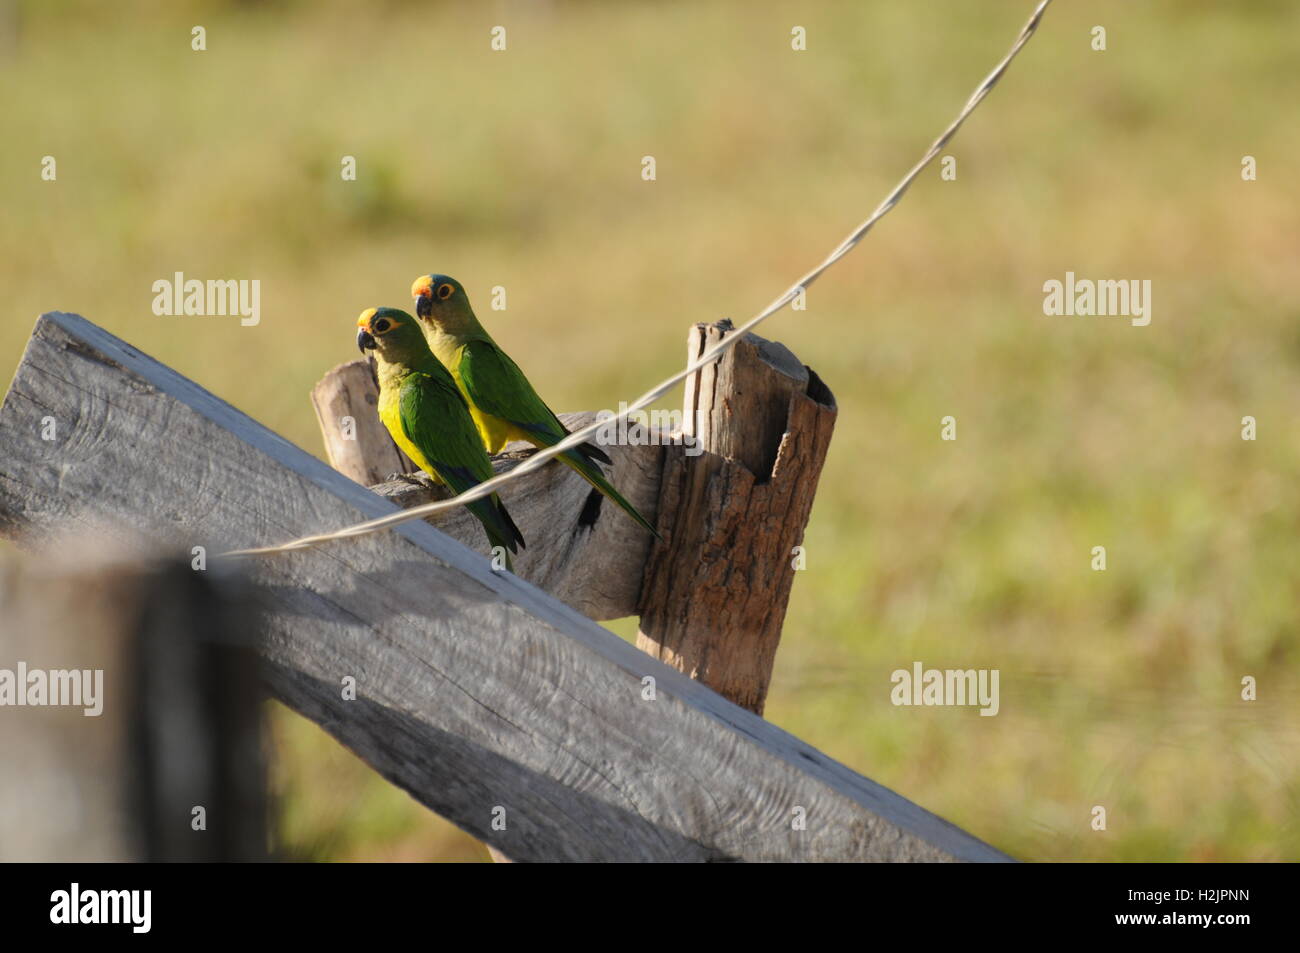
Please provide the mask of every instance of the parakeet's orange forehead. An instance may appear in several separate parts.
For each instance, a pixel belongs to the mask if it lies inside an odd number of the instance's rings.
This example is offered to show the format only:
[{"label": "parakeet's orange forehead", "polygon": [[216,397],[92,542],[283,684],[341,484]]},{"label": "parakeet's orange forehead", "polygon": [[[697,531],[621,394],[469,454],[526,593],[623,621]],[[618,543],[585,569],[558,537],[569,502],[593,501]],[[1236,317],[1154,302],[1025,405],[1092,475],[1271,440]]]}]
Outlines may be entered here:
[{"label": "parakeet's orange forehead", "polygon": [[368,327],[371,320],[377,311],[378,309],[372,307],[362,312],[357,320],[357,327]]},{"label": "parakeet's orange forehead", "polygon": [[415,280],[411,289],[411,294],[413,298],[419,298],[431,293],[431,276],[425,275]]}]

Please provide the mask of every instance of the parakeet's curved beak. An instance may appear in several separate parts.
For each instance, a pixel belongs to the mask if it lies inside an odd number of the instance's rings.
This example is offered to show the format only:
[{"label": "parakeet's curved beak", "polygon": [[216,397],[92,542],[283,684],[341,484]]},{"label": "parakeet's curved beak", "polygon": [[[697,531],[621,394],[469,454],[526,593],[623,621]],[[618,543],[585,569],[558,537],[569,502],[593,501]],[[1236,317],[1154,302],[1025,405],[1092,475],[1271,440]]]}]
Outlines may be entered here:
[{"label": "parakeet's curved beak", "polygon": [[363,353],[376,347],[376,343],[373,337],[366,328],[360,328],[356,339],[358,347]]},{"label": "parakeet's curved beak", "polygon": [[411,295],[415,299],[417,318],[429,318],[432,312],[432,276],[425,275],[416,279],[412,284]]}]

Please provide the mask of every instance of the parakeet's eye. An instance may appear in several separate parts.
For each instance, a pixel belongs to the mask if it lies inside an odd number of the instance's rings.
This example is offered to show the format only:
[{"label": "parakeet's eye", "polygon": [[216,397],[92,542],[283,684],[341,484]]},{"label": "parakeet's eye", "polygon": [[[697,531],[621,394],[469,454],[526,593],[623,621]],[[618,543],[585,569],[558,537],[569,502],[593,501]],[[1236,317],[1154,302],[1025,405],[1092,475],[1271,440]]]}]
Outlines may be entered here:
[{"label": "parakeet's eye", "polygon": [[390,326],[391,326],[389,320],[385,318],[380,318],[372,323],[371,328],[372,332],[378,334],[382,334],[389,330]]},{"label": "parakeet's eye", "polygon": [[437,288],[437,295],[440,300],[445,300],[451,296],[454,292],[454,287],[448,283],[444,283]]}]

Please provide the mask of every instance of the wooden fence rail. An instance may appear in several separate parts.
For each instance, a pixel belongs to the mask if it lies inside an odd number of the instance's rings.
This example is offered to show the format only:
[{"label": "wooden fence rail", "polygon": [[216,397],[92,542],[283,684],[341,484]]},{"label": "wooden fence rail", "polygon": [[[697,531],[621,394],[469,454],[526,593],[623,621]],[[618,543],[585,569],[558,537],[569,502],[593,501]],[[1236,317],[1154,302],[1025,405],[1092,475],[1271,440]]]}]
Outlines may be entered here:
[{"label": "wooden fence rail", "polygon": [[[271,692],[337,737],[395,785],[515,860],[1007,860],[1000,852],[824,755],[754,714],[638,650],[522,578],[492,572],[486,559],[424,522],[414,521],[396,530],[245,564],[262,616],[261,654]],[[209,557],[226,549],[270,544],[392,512],[393,504],[337,472],[179,375],[75,314],[51,313],[40,318],[0,413],[0,532],[26,539],[105,530],[127,547],[141,536],[168,542],[187,559],[201,545]],[[546,478],[549,466],[519,483]]]}]

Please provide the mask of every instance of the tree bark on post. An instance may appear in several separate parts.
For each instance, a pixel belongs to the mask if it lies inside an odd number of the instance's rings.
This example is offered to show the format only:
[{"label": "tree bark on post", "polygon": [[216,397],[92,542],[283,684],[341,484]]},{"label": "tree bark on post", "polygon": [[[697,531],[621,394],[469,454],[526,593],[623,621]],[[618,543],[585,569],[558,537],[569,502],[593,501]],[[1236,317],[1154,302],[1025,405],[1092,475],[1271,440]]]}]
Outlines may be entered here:
[{"label": "tree bark on post", "polygon": [[[685,403],[686,431],[704,453],[667,455],[662,479],[658,528],[666,543],[653,549],[644,576],[637,646],[644,651],[700,681],[742,707],[762,714],[804,533],[837,414],[832,392],[783,345],[750,334],[687,381]],[[694,360],[732,331],[730,321],[692,327],[688,340],[688,358]]]}]

